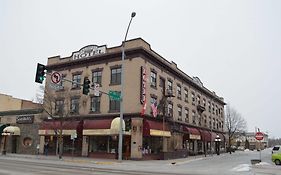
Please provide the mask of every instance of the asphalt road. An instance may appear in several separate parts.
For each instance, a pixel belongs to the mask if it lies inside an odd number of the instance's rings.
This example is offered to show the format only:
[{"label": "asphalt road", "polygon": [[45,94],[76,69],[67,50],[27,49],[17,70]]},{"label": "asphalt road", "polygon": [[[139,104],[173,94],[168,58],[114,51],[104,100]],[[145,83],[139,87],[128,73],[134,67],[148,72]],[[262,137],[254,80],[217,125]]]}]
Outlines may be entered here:
[{"label": "asphalt road", "polygon": [[269,148],[268,150],[262,151],[262,164],[251,166],[251,159],[259,159],[259,152],[253,151],[236,152],[233,154],[222,154],[218,156],[216,155],[204,157],[190,157],[185,159],[181,159],[160,161],[124,161],[120,163],[112,160],[106,160],[104,163],[98,160],[88,159],[84,159],[74,158],[76,159],[66,158],[63,160],[59,160],[55,157],[32,157],[0,156],[0,175],[59,175],[64,174],[71,175],[105,174],[122,175],[120,174],[136,175],[134,174],[145,175],[149,174],[152,175],[156,174],[169,175],[173,174],[218,175],[281,175],[281,166],[276,166],[270,161],[271,155]]}]

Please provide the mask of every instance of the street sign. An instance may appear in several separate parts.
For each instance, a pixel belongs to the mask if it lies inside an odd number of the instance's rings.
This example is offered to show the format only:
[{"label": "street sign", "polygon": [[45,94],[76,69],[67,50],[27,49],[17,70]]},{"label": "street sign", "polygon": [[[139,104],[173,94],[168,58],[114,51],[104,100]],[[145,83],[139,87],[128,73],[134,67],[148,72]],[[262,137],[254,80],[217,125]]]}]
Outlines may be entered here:
[{"label": "street sign", "polygon": [[263,134],[262,132],[257,132],[255,135],[256,140],[263,140],[264,135]]},{"label": "street sign", "polygon": [[94,96],[99,96],[99,92],[100,94],[99,89],[100,85],[96,83],[95,82],[93,86],[94,90]]},{"label": "street sign", "polygon": [[61,74],[58,72],[53,72],[51,75],[51,81],[55,84],[56,84],[60,83],[61,79]]},{"label": "street sign", "polygon": [[111,91],[111,89],[108,94],[111,100],[121,101],[119,100],[121,100],[121,96],[120,92],[115,91]]}]

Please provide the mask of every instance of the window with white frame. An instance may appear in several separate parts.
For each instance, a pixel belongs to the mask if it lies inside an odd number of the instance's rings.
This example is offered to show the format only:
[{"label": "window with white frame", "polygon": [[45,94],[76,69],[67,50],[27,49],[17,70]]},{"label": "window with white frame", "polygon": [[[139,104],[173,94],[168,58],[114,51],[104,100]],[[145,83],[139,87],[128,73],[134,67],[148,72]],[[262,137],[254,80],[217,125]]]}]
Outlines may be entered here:
[{"label": "window with white frame", "polygon": [[168,116],[173,116],[173,104],[172,103],[168,103]]},{"label": "window with white frame", "polygon": [[72,79],[72,87],[73,89],[78,88],[80,87],[81,81],[81,74],[73,74]]},{"label": "window with white frame", "polygon": [[94,96],[92,97],[91,98],[91,112],[100,112],[100,100],[101,100],[100,96]]},{"label": "window with white frame", "polygon": [[193,92],[191,93],[192,101],[193,106],[194,105],[196,100],[195,97],[195,93]]},{"label": "window with white frame", "polygon": [[156,72],[152,71],[151,70],[150,79],[151,87],[157,88],[155,87],[157,87],[157,76]]},{"label": "window with white frame", "polygon": [[184,89],[184,98],[185,102],[188,102],[188,90],[186,89]]},{"label": "window with white frame", "polygon": [[181,86],[179,85],[177,85],[177,98],[180,99],[181,99]]},{"label": "window with white frame", "polygon": [[167,83],[168,89],[167,88],[168,92],[168,93],[172,93],[173,89],[173,82],[170,80],[168,80],[168,85]]},{"label": "window with white frame", "polygon": [[182,106],[178,106],[178,120],[181,121],[182,121]]},{"label": "window with white frame", "polygon": [[71,104],[70,109],[71,107],[70,111],[71,109],[71,113],[78,114],[79,112],[79,98],[78,97],[75,97],[71,98]]},{"label": "window with white frame", "polygon": [[189,109],[187,108],[185,108],[185,120],[188,124],[189,122]]},{"label": "window with white frame", "polygon": [[196,124],[196,115],[195,111],[192,111],[192,123],[195,124]]}]

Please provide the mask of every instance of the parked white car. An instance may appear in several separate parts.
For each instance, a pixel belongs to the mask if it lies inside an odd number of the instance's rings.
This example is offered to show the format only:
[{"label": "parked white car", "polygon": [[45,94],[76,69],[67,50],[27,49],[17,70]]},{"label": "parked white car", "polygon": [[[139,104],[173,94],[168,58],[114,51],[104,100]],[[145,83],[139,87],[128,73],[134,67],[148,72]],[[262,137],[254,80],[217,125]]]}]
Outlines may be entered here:
[{"label": "parked white car", "polygon": [[275,146],[274,146],[272,150],[272,154],[279,153],[281,153],[281,145],[277,145]]}]

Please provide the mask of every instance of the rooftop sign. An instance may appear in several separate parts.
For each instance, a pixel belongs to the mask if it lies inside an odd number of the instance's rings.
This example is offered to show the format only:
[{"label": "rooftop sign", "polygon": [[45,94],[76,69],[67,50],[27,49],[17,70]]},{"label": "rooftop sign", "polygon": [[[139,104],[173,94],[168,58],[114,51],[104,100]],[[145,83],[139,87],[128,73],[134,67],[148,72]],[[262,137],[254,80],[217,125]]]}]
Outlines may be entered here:
[{"label": "rooftop sign", "polygon": [[77,52],[73,52],[72,57],[73,60],[75,60],[89,57],[100,54],[106,53],[106,46],[89,45],[84,47],[78,51]]}]

